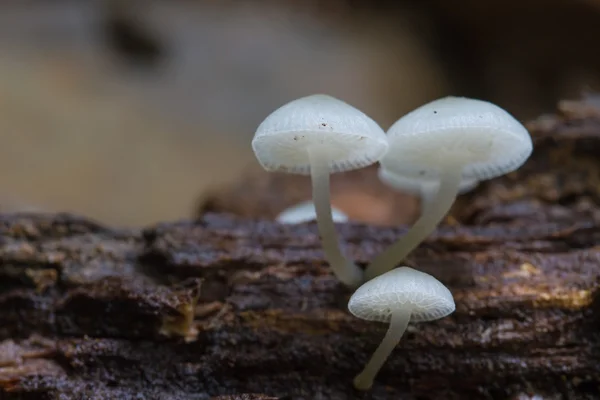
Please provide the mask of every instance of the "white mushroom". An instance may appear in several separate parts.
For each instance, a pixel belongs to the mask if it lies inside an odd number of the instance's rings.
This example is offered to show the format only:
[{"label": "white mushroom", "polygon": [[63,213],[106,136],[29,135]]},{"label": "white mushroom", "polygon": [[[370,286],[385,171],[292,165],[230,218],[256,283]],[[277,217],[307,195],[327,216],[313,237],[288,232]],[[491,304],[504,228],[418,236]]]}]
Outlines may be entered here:
[{"label": "white mushroom", "polygon": [[[283,224],[297,224],[310,221],[316,219],[316,212],[314,204],[312,201],[306,201],[290,207],[281,212],[276,218],[276,221]],[[340,210],[332,206],[331,210],[332,212],[332,218],[334,222],[343,223],[348,221],[347,215]]]},{"label": "white mushroom", "polygon": [[[439,186],[439,181],[428,179],[422,179],[415,177],[410,177],[395,173],[393,171],[380,167],[378,170],[378,176],[381,181],[392,188],[421,198],[421,212],[423,213],[428,205],[435,199]],[[476,179],[468,178],[463,178],[459,184],[458,194],[464,194],[474,189],[480,183]]]},{"label": "white mushroom", "polygon": [[357,109],[339,100],[327,95],[314,95],[295,100],[282,106],[267,117],[259,126],[252,142],[252,146],[259,163],[268,171],[293,173],[311,176],[313,196],[317,218],[317,223],[323,245],[325,256],[337,278],[346,285],[356,288],[363,280],[363,271],[355,264],[344,257],[341,251],[332,217],[330,199],[330,174],[365,167],[380,160],[387,150],[388,146],[386,134],[375,121]]},{"label": "white mushroom", "polygon": [[368,321],[389,322],[389,327],[387,333],[367,364],[354,380],[355,389],[368,390],[372,385],[375,377],[393,350],[397,346],[410,322],[424,322],[440,319],[454,312],[455,304],[451,292],[440,282],[431,275],[406,267],[400,267],[375,278],[360,286],[349,300],[348,308],[351,313],[357,317]]},{"label": "white mushroom", "polygon": [[456,198],[462,179],[487,180],[514,171],[528,159],[532,151],[532,140],[525,127],[507,112],[494,104],[485,101],[456,97],[447,97],[427,104],[411,112],[397,121],[388,131],[389,150],[380,162],[382,167],[405,176],[436,180],[440,183],[436,194],[423,214],[406,234],[372,261],[364,273],[367,280],[388,271],[400,262],[431,233],[449,210]]}]

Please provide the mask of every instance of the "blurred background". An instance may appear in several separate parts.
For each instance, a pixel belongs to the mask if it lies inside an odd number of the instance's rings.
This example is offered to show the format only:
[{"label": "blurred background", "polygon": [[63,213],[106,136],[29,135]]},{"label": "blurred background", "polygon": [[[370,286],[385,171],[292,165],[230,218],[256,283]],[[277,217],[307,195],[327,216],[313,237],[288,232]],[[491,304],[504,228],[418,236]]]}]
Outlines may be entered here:
[{"label": "blurred background", "polygon": [[249,144],[256,127],[271,111],[294,98],[316,93],[329,93],[363,110],[387,129],[399,116],[424,103],[449,94],[475,97],[493,101],[523,120],[554,110],[557,99],[577,97],[582,90],[600,89],[600,0],[410,0],[382,1],[368,0],[162,1],[150,0],[2,1],[0,10],[0,211],[35,210],[76,212],[116,225],[138,225],[191,216],[198,201],[212,188],[232,182],[255,161]]}]

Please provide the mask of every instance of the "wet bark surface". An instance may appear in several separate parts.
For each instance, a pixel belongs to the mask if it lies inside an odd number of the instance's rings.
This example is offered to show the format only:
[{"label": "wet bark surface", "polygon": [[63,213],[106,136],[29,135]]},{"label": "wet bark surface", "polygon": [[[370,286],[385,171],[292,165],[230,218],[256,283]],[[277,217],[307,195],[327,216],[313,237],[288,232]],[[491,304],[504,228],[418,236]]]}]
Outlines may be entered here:
[{"label": "wet bark surface", "polygon": [[[411,326],[367,393],[354,391],[352,381],[382,339],[387,326],[356,319],[345,310],[350,293],[332,276],[323,257],[315,223],[284,227],[268,220],[208,212],[197,220],[166,223],[139,230],[116,230],[73,215],[4,215],[0,217],[0,398],[125,399],[499,399],[518,398],[535,393],[547,399],[599,399],[600,395],[600,114],[593,98],[577,103],[563,103],[558,116],[545,117],[529,125],[537,147],[529,162],[519,172],[484,184],[456,204],[452,220],[447,221],[403,263],[435,275],[450,288],[455,298],[456,312],[443,320]],[[362,266],[406,231],[406,227],[387,227],[351,223],[337,225],[347,253]],[[248,195],[243,201],[251,202],[265,199]]]}]

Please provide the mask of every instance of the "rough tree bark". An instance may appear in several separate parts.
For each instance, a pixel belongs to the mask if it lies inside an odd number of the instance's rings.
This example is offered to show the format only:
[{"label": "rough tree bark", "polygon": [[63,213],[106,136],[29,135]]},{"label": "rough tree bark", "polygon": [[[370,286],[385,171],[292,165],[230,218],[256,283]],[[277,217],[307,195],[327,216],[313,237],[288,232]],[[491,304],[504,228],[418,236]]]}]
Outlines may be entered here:
[{"label": "rough tree bark", "polygon": [[[458,203],[453,212],[459,222],[443,224],[405,263],[434,274],[451,288],[457,305],[456,313],[439,321],[411,327],[367,394],[354,391],[350,382],[383,337],[385,326],[356,319],[345,310],[350,293],[335,280],[324,262],[315,225],[281,226],[272,222],[224,214],[206,214],[197,220],[162,224],[139,231],[112,229],[73,215],[4,215],[0,217],[0,398],[15,399],[354,399],[514,399],[535,393],[549,399],[599,399],[600,392],[600,110],[595,97],[581,102],[561,104],[560,114],[529,124],[537,146],[530,162],[515,174],[487,183]],[[406,229],[351,223],[338,225],[348,253],[362,266]],[[248,194],[244,201],[263,201]]]}]

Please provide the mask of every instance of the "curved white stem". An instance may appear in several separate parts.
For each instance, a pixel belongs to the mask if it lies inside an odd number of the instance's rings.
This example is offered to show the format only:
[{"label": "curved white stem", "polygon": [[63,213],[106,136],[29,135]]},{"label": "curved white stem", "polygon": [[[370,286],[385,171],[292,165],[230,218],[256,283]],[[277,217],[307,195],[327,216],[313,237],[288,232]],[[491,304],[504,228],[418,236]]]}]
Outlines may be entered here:
[{"label": "curved white stem", "polygon": [[461,182],[462,168],[456,167],[449,167],[442,174],[438,191],[433,201],[427,203],[426,210],[408,232],[395,243],[374,259],[365,271],[365,276],[366,280],[372,279],[392,269],[399,263],[412,251],[435,229],[437,225],[444,217],[450,209],[457,196]]},{"label": "curved white stem", "polygon": [[325,256],[334,274],[341,282],[350,287],[355,288],[359,286],[363,280],[363,271],[355,264],[345,258],[341,251],[337,234],[332,216],[332,211],[330,197],[330,175],[328,155],[319,153],[318,149],[309,149],[309,156],[311,167],[312,193],[316,214],[316,218]]},{"label": "curved white stem", "polygon": [[367,390],[371,388],[375,377],[389,356],[401,339],[407,327],[410,320],[411,312],[411,308],[401,308],[392,312],[392,316],[388,330],[382,341],[364,368],[354,379],[353,383],[355,388],[359,390]]}]

